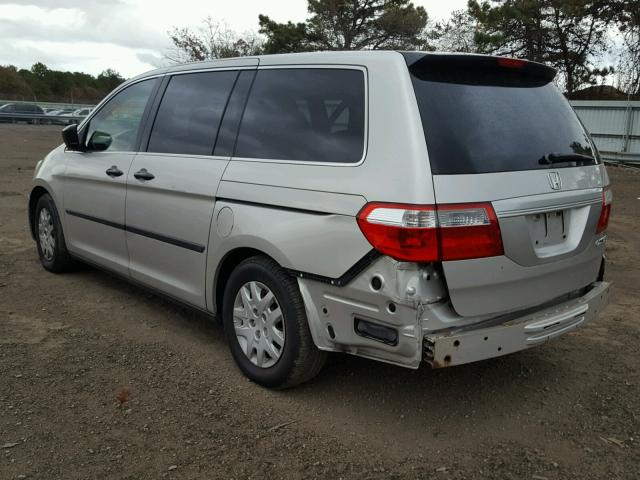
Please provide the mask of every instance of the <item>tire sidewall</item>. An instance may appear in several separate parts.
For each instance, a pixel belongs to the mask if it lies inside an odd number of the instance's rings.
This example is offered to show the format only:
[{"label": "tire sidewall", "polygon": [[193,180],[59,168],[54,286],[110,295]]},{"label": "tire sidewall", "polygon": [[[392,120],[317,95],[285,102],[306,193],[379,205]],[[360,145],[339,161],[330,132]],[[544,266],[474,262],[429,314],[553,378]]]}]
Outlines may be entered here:
[{"label": "tire sidewall", "polygon": [[[300,352],[299,312],[294,306],[284,285],[262,264],[248,259],[239,265],[232,273],[226,286],[223,301],[223,322],[225,334],[232,354],[239,367],[249,378],[266,387],[277,387],[286,383],[298,359]],[[282,354],[276,364],[268,368],[261,368],[251,363],[242,350],[236,336],[233,319],[233,310],[236,296],[241,287],[249,281],[257,281],[268,287],[273,293],[282,311],[285,328],[285,343]]]},{"label": "tire sidewall", "polygon": [[[44,194],[39,199],[36,205],[34,216],[34,227],[38,254],[41,262],[44,268],[50,271],[57,271],[60,267],[60,262],[66,253],[66,248],[61,224],[57,209],[53,200],[49,194]],[[39,232],[39,219],[40,213],[43,208],[47,208],[52,218],[53,224],[55,243],[53,258],[49,260],[46,259],[41,248]]]}]

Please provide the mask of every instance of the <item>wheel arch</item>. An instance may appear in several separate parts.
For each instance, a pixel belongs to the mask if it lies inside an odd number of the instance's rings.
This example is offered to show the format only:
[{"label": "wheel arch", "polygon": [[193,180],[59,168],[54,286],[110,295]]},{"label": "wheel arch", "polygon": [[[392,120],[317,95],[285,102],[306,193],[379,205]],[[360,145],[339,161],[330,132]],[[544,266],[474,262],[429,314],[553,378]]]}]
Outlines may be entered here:
[{"label": "wheel arch", "polygon": [[219,263],[214,277],[213,288],[213,293],[214,307],[217,319],[221,321],[220,315],[222,311],[222,305],[224,294],[224,288],[233,270],[243,261],[254,256],[264,256],[269,258],[279,264],[273,257],[258,249],[250,247],[239,247],[231,250],[224,255]]}]

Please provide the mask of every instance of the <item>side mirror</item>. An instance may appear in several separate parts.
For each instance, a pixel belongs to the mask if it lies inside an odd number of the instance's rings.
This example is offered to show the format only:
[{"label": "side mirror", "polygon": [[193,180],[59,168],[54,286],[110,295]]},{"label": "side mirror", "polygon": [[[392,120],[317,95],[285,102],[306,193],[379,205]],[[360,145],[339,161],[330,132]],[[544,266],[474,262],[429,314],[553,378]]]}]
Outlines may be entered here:
[{"label": "side mirror", "polygon": [[94,151],[103,151],[109,148],[112,142],[112,138],[110,134],[101,131],[96,130],[92,134],[87,143],[87,149]]},{"label": "side mirror", "polygon": [[62,131],[62,135],[63,141],[66,146],[69,150],[77,151],[82,150],[81,142],[80,141],[76,124],[72,124],[65,127]]}]

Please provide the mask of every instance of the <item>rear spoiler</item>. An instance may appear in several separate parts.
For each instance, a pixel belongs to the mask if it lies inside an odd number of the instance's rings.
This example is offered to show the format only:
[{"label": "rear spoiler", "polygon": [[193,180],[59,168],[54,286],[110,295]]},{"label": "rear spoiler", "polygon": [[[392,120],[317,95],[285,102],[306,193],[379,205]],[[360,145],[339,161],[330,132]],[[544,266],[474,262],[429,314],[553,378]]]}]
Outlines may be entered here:
[{"label": "rear spoiler", "polygon": [[474,54],[447,54],[416,52],[400,52],[404,57],[411,73],[419,71],[471,71],[475,70],[482,71],[501,71],[513,73],[518,72],[521,76],[536,77],[547,82],[553,81],[557,73],[556,69],[543,64],[526,60],[505,57]]}]

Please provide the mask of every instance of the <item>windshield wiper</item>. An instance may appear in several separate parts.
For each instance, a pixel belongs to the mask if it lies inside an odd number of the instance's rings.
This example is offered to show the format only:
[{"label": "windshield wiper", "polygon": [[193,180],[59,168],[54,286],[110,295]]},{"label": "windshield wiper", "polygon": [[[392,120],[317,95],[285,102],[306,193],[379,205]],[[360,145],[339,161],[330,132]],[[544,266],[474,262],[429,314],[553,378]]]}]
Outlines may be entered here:
[{"label": "windshield wiper", "polygon": [[549,165],[557,163],[563,163],[574,162],[584,164],[590,164],[595,162],[594,157],[587,155],[575,153],[559,154],[561,153],[549,153],[540,158],[538,162],[541,165]]}]

